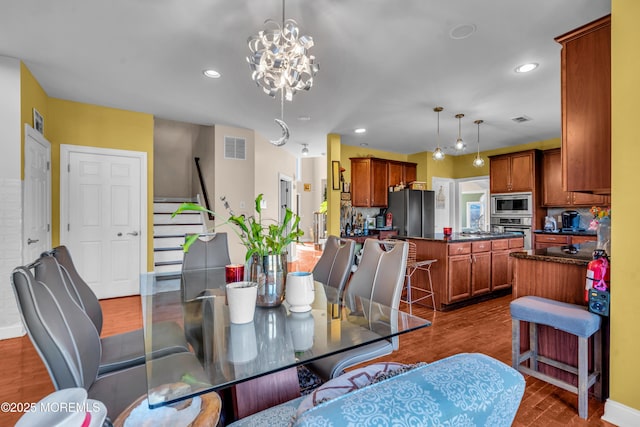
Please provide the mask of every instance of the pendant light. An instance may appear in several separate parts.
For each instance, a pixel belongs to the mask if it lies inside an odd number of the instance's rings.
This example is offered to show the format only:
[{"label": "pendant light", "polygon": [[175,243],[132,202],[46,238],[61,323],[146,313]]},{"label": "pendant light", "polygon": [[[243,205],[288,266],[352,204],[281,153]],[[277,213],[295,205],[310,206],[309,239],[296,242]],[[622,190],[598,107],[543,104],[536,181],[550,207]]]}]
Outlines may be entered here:
[{"label": "pendant light", "polygon": [[476,157],[473,161],[473,166],[476,167],[483,167],[485,163],[484,159],[480,156],[479,152],[480,152],[479,148],[480,140],[480,124],[483,123],[483,120],[475,120],[474,123],[477,124],[477,153]]},{"label": "pendant light", "polygon": [[439,123],[439,115],[442,110],[443,112],[443,107],[435,107],[434,110],[437,114],[437,146],[432,155],[433,160],[440,161],[444,159],[445,155],[440,146]]},{"label": "pendant light", "polygon": [[459,126],[458,137],[454,145],[455,150],[459,152],[465,150],[466,146],[461,136],[461,120],[464,116],[464,114],[460,113],[455,115],[459,122]]},{"label": "pendant light", "polygon": [[304,156],[308,156],[309,154],[308,144],[304,143],[306,144],[302,144],[303,146],[302,151],[302,155]]}]

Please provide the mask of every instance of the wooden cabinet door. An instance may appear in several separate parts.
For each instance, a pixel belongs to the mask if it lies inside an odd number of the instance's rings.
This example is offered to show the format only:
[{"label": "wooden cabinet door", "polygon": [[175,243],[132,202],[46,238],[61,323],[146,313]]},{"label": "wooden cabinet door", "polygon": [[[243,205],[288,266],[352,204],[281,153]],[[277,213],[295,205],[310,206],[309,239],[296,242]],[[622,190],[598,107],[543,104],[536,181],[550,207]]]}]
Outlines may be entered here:
[{"label": "wooden cabinet door", "polygon": [[451,303],[469,298],[471,295],[471,254],[465,254],[467,255],[453,256],[448,257],[448,288],[447,303]]},{"label": "wooden cabinet door", "polygon": [[562,156],[565,190],[570,191],[583,192],[610,193],[611,183],[611,43],[610,15],[554,39],[562,44],[561,59],[562,131]]},{"label": "wooden cabinet door", "polygon": [[370,207],[370,202],[371,185],[370,178],[370,159],[351,159],[351,187],[352,205],[358,207]]},{"label": "wooden cabinet door", "polygon": [[533,191],[534,187],[534,156],[532,152],[528,152],[524,153],[515,153],[510,156],[510,181],[511,179],[510,187],[510,191],[518,192]]},{"label": "wooden cabinet door", "polygon": [[512,283],[512,276],[509,269],[510,250],[505,250],[493,251],[491,260],[492,266],[491,272],[492,290],[498,290],[510,287]]},{"label": "wooden cabinet door", "polygon": [[596,242],[597,240],[597,236],[593,235],[591,236],[584,235],[580,236],[571,236],[571,244],[579,244],[587,242]]},{"label": "wooden cabinet door", "polygon": [[402,181],[406,186],[407,182],[404,179],[403,168],[403,164],[400,162],[389,161],[388,166],[388,186],[394,186],[399,185]]},{"label": "wooden cabinet door", "polygon": [[510,158],[507,156],[502,156],[500,157],[490,158],[490,193],[505,193],[510,191]]},{"label": "wooden cabinet door", "polygon": [[472,262],[471,285],[471,296],[474,296],[491,292],[491,252],[482,252],[480,253],[472,253]]},{"label": "wooden cabinet door", "polygon": [[543,205],[553,207],[562,207],[571,205],[571,193],[564,191],[562,183],[562,170],[561,153],[560,149],[544,150],[543,157],[543,171],[542,175],[543,185]]},{"label": "wooden cabinet door", "polygon": [[376,159],[371,159],[371,194],[370,201],[371,199],[370,207],[386,207],[388,204],[388,161]]},{"label": "wooden cabinet door", "polygon": [[576,206],[604,206],[609,204],[607,196],[585,193],[571,192],[572,200],[572,204]]},{"label": "wooden cabinet door", "polygon": [[404,163],[403,166],[403,172],[404,180],[405,184],[407,184],[417,180],[417,165],[414,163]]}]

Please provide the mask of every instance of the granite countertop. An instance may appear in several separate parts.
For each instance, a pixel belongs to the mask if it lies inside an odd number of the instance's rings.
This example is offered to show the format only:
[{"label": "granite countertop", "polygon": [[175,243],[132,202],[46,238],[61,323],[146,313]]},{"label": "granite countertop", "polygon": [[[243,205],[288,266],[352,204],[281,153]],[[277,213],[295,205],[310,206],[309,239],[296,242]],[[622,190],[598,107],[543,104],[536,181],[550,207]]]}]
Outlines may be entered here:
[{"label": "granite countertop", "polygon": [[597,234],[595,230],[590,230],[586,229],[588,230],[576,231],[564,231],[560,230],[554,231],[536,230],[532,231],[537,234],[542,234],[565,235],[588,236],[596,236]]},{"label": "granite countertop", "polygon": [[588,242],[574,245],[550,247],[542,249],[537,249],[511,253],[510,256],[515,258],[541,261],[548,262],[552,262],[585,266],[593,259],[593,252],[596,248],[596,242]]},{"label": "granite countertop", "polygon": [[450,236],[446,236],[442,233],[435,233],[424,237],[402,236],[397,236],[394,238],[406,239],[410,239],[431,241],[449,243],[455,243],[479,241],[493,240],[513,238],[524,237],[521,233],[514,232],[496,233],[459,233],[455,232]]}]

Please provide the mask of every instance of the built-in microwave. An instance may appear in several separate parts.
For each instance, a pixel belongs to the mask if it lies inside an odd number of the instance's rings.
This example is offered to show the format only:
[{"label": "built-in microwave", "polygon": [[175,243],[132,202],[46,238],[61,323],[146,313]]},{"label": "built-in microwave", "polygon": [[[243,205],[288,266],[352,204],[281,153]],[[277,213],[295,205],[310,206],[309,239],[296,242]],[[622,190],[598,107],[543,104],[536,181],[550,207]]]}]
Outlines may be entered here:
[{"label": "built-in microwave", "polygon": [[491,194],[491,215],[494,216],[532,216],[533,212],[532,199],[532,192],[525,192],[521,193]]}]

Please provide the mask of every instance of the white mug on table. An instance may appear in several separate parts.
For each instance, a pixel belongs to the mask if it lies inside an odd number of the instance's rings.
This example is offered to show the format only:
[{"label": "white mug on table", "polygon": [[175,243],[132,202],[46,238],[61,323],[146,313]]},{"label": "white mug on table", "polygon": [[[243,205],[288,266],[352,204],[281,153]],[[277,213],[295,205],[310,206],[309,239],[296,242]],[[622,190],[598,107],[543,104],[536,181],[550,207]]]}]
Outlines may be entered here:
[{"label": "white mug on table", "polygon": [[252,322],[254,317],[257,295],[257,283],[244,281],[242,282],[233,282],[226,285],[226,290],[229,313],[231,323],[238,324],[242,324]]}]

